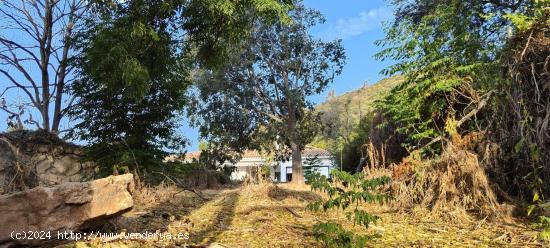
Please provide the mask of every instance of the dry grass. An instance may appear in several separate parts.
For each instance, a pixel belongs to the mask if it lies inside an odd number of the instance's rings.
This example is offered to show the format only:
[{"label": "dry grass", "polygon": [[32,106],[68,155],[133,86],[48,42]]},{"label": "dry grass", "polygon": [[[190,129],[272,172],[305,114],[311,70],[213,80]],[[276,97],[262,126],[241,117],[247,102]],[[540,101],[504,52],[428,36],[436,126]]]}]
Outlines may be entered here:
[{"label": "dry grass", "polygon": [[142,209],[145,209],[154,207],[161,203],[168,201],[173,198],[175,194],[181,191],[173,184],[163,182],[160,185],[152,187],[144,186],[134,191],[132,195],[136,206]]},{"label": "dry grass", "polygon": [[392,186],[393,194],[395,198],[394,205],[406,209],[410,209],[419,206],[431,210],[435,214],[459,222],[469,218],[472,213],[478,217],[483,218],[487,217],[494,218],[501,214],[498,203],[484,171],[480,164],[476,155],[471,152],[449,146],[438,160],[417,162],[413,159],[405,159],[403,163],[394,169],[395,181]]},{"label": "dry grass", "polygon": [[464,221],[451,224],[444,219],[438,218],[424,208],[414,208],[411,213],[394,211],[390,206],[366,205],[361,207],[380,216],[381,220],[368,230],[352,225],[341,212],[316,213],[306,210],[307,203],[322,196],[309,191],[308,186],[297,186],[289,184],[261,184],[216,190],[208,190],[201,192],[209,200],[204,200],[189,192],[173,193],[179,190],[167,185],[155,189],[149,188],[140,194],[142,198],[152,198],[147,200],[136,198],[137,208],[113,224],[113,232],[148,232],[170,233],[174,235],[178,233],[189,233],[189,239],[169,240],[98,240],[72,244],[68,247],[177,247],[187,245],[187,247],[321,247],[321,244],[314,240],[311,231],[314,224],[320,221],[332,220],[343,224],[347,228],[359,233],[378,234],[379,238],[371,242],[371,247],[486,247],[503,246],[508,247],[543,246],[535,241],[536,232],[524,224],[513,219],[508,222],[498,221]]}]

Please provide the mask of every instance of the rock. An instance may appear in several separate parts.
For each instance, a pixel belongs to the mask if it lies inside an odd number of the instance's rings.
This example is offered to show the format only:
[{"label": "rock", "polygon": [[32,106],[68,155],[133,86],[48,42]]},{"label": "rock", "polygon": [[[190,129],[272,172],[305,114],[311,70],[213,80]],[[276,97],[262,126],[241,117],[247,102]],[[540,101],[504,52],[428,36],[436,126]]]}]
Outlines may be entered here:
[{"label": "rock", "polygon": [[64,148],[64,152],[67,154],[72,154],[73,152],[73,148],[72,148],[68,146]]},{"label": "rock", "polygon": [[81,180],[81,175],[77,174],[75,175],[70,176],[69,181],[72,182],[80,182]]},{"label": "rock", "polygon": [[46,153],[50,150],[48,146],[46,145],[39,145],[37,149],[38,152],[42,153]]},{"label": "rock", "polygon": [[72,163],[69,169],[64,175],[71,176],[75,175],[79,173],[81,169],[81,164],[75,161],[75,162]]},{"label": "rock", "polygon": [[[27,189],[38,186],[49,186],[65,182],[74,181],[80,181],[84,178],[92,178],[94,174],[95,165],[91,164],[85,166],[90,166],[89,169],[83,167],[81,155],[76,155],[73,153],[83,154],[82,148],[77,145],[63,141],[57,135],[43,131],[37,131],[19,130],[5,133],[0,133],[0,167],[5,167],[3,177],[0,177],[0,185],[4,186],[4,193],[11,193]],[[81,179],[76,180],[76,175],[80,175]]]},{"label": "rock", "polygon": [[[110,219],[120,215],[132,209],[133,201],[131,194],[133,187],[133,174],[125,174],[119,176],[115,176],[84,183],[67,183],[52,187],[38,187],[28,190],[0,197],[0,243],[0,247],[43,246],[65,242],[69,240],[56,240],[58,231],[77,231],[100,226]],[[42,231],[51,233],[51,240],[23,239],[15,240],[11,238],[12,232],[22,232],[25,231]]]},{"label": "rock", "polygon": [[58,180],[58,176],[54,174],[49,173],[47,174],[40,175],[41,180],[45,183],[47,184],[45,185],[50,185],[55,184]]},{"label": "rock", "polygon": [[[60,159],[56,160],[53,165],[61,175],[62,174],[72,175],[80,170],[80,164],[71,157],[67,156],[65,156]],[[76,172],[73,171],[77,170],[76,171]]]},{"label": "rock", "polygon": [[38,161],[36,168],[38,174],[42,174],[46,172],[52,165],[52,161],[48,160],[43,160],[39,162]]},{"label": "rock", "polygon": [[45,160],[47,159],[52,160],[54,159],[49,156],[45,154],[41,154],[39,155],[35,155],[34,158],[35,159],[39,161]]},{"label": "rock", "polygon": [[64,150],[62,146],[58,146],[54,148],[53,153],[56,154],[62,154]]},{"label": "rock", "polygon": [[[17,175],[17,165],[15,161],[16,155],[16,150],[9,141],[4,138],[0,138],[0,165],[3,169],[3,174],[1,183],[3,188],[3,192],[9,192],[13,190],[17,189],[17,186],[8,181],[13,178]],[[18,183],[16,180],[12,183]]]},{"label": "rock", "polygon": [[95,163],[91,161],[87,161],[83,163],[82,166],[84,168],[91,168],[95,166]]}]

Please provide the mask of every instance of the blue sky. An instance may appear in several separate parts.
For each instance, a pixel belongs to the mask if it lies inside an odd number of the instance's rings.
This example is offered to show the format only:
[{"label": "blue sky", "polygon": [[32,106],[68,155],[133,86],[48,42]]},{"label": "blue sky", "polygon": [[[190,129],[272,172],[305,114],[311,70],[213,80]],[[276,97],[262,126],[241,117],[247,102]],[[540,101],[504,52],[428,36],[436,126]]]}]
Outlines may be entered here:
[{"label": "blue sky", "polygon": [[[391,20],[392,16],[392,9],[388,2],[383,0],[304,0],[307,7],[319,10],[326,17],[326,22],[313,28],[310,32],[316,37],[325,40],[342,39],[343,44],[346,51],[347,61],[342,74],[336,78],[327,91],[322,94],[312,97],[311,100],[317,103],[321,102],[325,99],[328,92],[334,90],[337,95],[359,88],[365,84],[370,84],[381,79],[380,71],[390,63],[374,60],[373,55],[381,49],[374,45],[374,41],[384,38],[384,34],[382,28],[382,23]],[[190,128],[184,121],[180,130],[184,136],[188,138],[191,143],[187,149],[190,151],[196,150],[199,138],[197,130]],[[6,130],[6,113],[0,111],[0,131]],[[0,90],[5,87],[5,83],[0,83]],[[14,94],[12,97],[17,98]]]},{"label": "blue sky", "polygon": [[[380,74],[380,71],[390,64],[387,62],[378,61],[373,58],[374,54],[381,50],[373,43],[377,40],[382,39],[384,35],[382,23],[390,21],[393,15],[391,6],[383,0],[305,0],[305,6],[318,10],[325,16],[326,21],[323,25],[319,25],[311,30],[312,34],[316,37],[325,40],[342,39],[343,45],[346,51],[347,61],[342,74],[337,77],[327,91],[322,94],[312,97],[311,100],[317,103],[324,101],[329,91],[334,90],[337,96],[359,88],[366,84],[371,84],[383,78]],[[197,150],[198,139],[199,139],[197,131],[186,126],[181,128],[181,130],[191,143],[187,150],[192,151]]]},{"label": "blue sky", "polygon": [[375,41],[384,38],[383,26],[382,23],[390,21],[393,17],[393,10],[387,1],[381,0],[342,0],[338,1],[328,0],[306,0],[304,4],[308,7],[319,10],[325,17],[326,21],[323,25],[319,25],[312,30],[313,35],[324,40],[341,39],[346,52],[347,62],[341,75],[337,77],[327,92],[312,99],[316,102],[322,102],[330,90],[334,90],[338,96],[339,95],[353,90],[359,88],[365,84],[371,84],[381,79],[380,71],[390,64],[389,63],[375,60],[373,56],[381,49],[374,44]]}]

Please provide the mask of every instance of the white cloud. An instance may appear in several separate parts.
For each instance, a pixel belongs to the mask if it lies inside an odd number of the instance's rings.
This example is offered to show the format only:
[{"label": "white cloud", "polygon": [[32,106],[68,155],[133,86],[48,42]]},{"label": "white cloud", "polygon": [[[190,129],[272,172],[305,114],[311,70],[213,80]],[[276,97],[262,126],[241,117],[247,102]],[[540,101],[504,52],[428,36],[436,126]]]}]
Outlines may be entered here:
[{"label": "white cloud", "polygon": [[329,26],[327,30],[321,34],[323,38],[330,39],[344,39],[360,35],[367,32],[381,27],[383,21],[387,21],[392,19],[393,15],[392,10],[386,7],[380,7],[382,8],[373,9],[365,11],[360,12],[358,16],[353,17],[344,19],[340,19],[335,23]]}]

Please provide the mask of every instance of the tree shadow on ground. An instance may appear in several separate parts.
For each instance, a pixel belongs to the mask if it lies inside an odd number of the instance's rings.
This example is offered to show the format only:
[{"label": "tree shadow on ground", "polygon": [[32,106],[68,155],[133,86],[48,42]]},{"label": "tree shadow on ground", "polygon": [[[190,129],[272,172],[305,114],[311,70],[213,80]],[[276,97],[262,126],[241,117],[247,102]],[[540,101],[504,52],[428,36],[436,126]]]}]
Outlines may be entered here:
[{"label": "tree shadow on ground", "polygon": [[268,197],[269,197],[274,200],[280,201],[293,198],[298,200],[311,202],[316,201],[321,199],[320,195],[314,192],[307,190],[300,190],[288,189],[280,187],[279,187],[275,185],[268,188],[267,193]]},{"label": "tree shadow on ground", "polygon": [[293,205],[286,205],[274,206],[272,205],[268,206],[264,206],[258,205],[260,206],[255,206],[248,208],[245,210],[239,212],[239,214],[245,215],[250,215],[254,212],[264,211],[273,212],[285,212],[291,215],[298,217],[300,217],[296,215],[300,215],[295,211],[302,211],[307,209],[303,206]]},{"label": "tree shadow on ground", "polygon": [[203,198],[189,192],[178,192],[171,197],[161,201],[157,201],[154,207],[141,209],[138,207],[128,214],[110,222],[110,226],[104,226],[102,231],[119,232],[124,231],[128,233],[139,233],[150,232],[154,233],[158,231],[165,232],[169,230],[169,225],[175,221],[180,221],[185,222],[192,211],[201,207],[215,199],[219,194],[204,195],[207,197]]},{"label": "tree shadow on ground", "polygon": [[224,195],[220,201],[216,204],[221,206],[220,210],[216,214],[213,218],[211,224],[205,229],[198,232],[190,232],[190,239],[191,243],[211,243],[217,241],[218,236],[229,228],[234,217],[235,217],[235,213],[236,205],[240,195],[238,191],[234,191],[228,193]]}]

